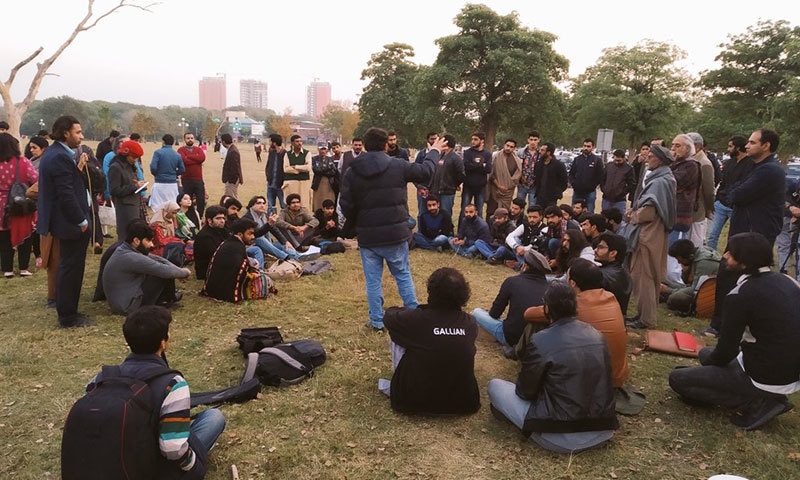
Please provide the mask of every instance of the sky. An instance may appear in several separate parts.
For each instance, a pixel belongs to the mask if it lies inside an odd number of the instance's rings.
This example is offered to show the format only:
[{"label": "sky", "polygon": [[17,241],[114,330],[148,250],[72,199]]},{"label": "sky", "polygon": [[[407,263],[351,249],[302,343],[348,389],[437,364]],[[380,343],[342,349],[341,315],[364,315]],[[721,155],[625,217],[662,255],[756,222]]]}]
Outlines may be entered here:
[{"label": "sky", "polygon": [[[282,114],[289,107],[294,114],[306,112],[306,86],[316,79],[331,83],[333,100],[355,103],[366,83],[359,78],[371,55],[393,42],[407,43],[415,49],[415,63],[431,65],[439,52],[434,40],[458,32],[453,20],[467,2],[460,0],[382,2],[359,0],[338,1],[274,2],[259,0],[227,0],[223,2],[163,0],[147,12],[127,7],[103,19],[95,28],[80,33],[50,69],[39,90],[38,99],[66,95],[83,100],[121,101],[160,107],[168,105],[199,106],[198,80],[205,76],[226,76],[228,105],[239,104],[239,79],[255,79],[269,82],[268,107]],[[611,0],[601,3],[486,0],[482,2],[503,16],[516,10],[523,27],[553,32],[558,38],[553,47],[570,61],[569,76],[577,76],[596,63],[605,47],[632,46],[644,39],[668,42],[685,50],[688,56],[682,66],[692,74],[715,68],[719,44],[727,41],[729,34],[739,35],[759,20],[786,20],[795,26],[800,24],[800,8],[789,7],[790,2],[767,0],[756,3],[739,0],[716,2],[677,0],[655,4],[630,0]],[[0,56],[0,76],[5,82],[13,66],[41,46],[40,60],[52,54],[86,14],[87,0],[6,0],[2,8],[5,18],[16,18],[16,22],[4,21],[4,40]],[[17,103],[24,97],[36,67],[33,63],[20,71],[11,94]],[[103,12],[121,0],[95,0],[94,12]]]}]

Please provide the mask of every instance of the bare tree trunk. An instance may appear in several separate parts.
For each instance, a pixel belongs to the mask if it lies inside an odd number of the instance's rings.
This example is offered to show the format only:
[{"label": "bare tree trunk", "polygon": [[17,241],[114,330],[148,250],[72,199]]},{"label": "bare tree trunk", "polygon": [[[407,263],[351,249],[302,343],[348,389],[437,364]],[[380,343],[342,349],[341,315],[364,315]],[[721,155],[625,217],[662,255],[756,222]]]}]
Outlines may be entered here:
[{"label": "bare tree trunk", "polygon": [[97,25],[102,19],[123,8],[129,7],[150,12],[150,8],[158,3],[152,3],[145,5],[140,5],[136,3],[131,3],[127,0],[120,0],[117,5],[98,15],[93,12],[94,0],[87,0],[87,11],[85,16],[77,25],[70,35],[58,48],[52,55],[40,63],[36,63],[37,70],[29,86],[28,93],[22,101],[16,105],[11,96],[11,89],[19,71],[31,62],[43,51],[43,46],[39,48],[29,56],[15,65],[11,70],[6,81],[0,80],[0,95],[3,99],[4,108],[8,118],[9,127],[9,133],[18,138],[20,137],[20,129],[21,119],[35,99],[44,76],[48,74],[48,70],[63,52],[75,39],[81,32],[89,30]]}]

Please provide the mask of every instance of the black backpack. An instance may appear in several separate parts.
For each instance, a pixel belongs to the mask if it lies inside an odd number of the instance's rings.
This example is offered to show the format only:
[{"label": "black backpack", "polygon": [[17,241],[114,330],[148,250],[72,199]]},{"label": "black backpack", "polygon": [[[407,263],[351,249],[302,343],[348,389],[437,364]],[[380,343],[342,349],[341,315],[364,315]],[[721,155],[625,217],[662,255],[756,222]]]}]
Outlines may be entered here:
[{"label": "black backpack", "polygon": [[326,354],[322,345],[318,342],[308,339],[304,339],[293,342],[281,344],[265,348],[256,353],[248,353],[248,360],[243,381],[256,377],[265,385],[283,387],[300,383],[314,374],[314,369],[326,362]]},{"label": "black backpack", "polygon": [[241,330],[236,339],[240,348],[245,356],[250,353],[260,351],[261,349],[283,343],[283,338],[279,331],[278,327],[255,327],[253,328],[245,328]]},{"label": "black backpack", "polygon": [[157,378],[168,374],[181,375],[177,370],[161,369],[142,379],[123,376],[119,366],[103,366],[101,380],[97,382],[94,389],[75,402],[67,417],[62,437],[61,466],[63,480],[145,479],[149,480],[157,478],[162,456],[158,444],[158,423],[160,415],[160,405],[155,405],[155,395],[148,384]]}]

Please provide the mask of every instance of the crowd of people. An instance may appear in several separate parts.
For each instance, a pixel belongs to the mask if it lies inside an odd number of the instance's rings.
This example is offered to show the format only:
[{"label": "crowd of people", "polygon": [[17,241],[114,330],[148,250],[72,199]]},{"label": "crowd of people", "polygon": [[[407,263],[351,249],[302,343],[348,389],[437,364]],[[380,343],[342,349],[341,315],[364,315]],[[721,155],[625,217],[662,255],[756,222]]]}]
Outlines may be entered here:
[{"label": "crowd of people", "polygon": [[[470,147],[460,154],[454,136],[432,132],[414,159],[398,143],[396,133],[371,127],[344,152],[336,141],[313,155],[294,134],[287,151],[279,134],[268,136],[265,194],[251,197],[245,207],[237,195],[243,179],[240,153],[230,135],[222,134],[224,195],[217,205],[208,205],[203,172],[205,152],[188,132],[176,151],[174,136],[165,135],[149,166],[155,181],[151,186],[143,177],[141,139],[114,131],[93,152],[83,146],[80,121],[64,115],[53,123],[50,145],[43,134],[29,140],[30,157],[21,155],[18,139],[0,132],[0,207],[5,214],[0,236],[3,276],[13,278],[13,253],[18,254],[19,276],[29,276],[30,253],[48,273],[48,306],[55,307],[61,329],[95,324],[77,308],[89,243],[102,255],[94,300],[106,300],[111,312],[127,316],[125,335],[153,320],[147,349],[131,345],[133,353],[160,359],[168,339],[169,310],[183,298],[174,281],[194,275],[204,282],[200,295],[227,302],[267,298],[275,292],[268,264],[315,259],[319,251],[348,240],[357,243],[366,284],[367,328],[389,331],[394,377],[378,383],[396,411],[426,414],[471,414],[480,408],[479,389],[474,374],[475,339],[484,328],[520,368],[516,383],[494,378],[487,387],[492,414],[511,422],[535,443],[555,452],[577,452],[606,443],[619,425],[616,414],[633,415],[643,410],[644,396],[630,383],[625,330],[657,327],[659,301],[680,314],[693,314],[695,295],[704,278],[716,278],[716,301],[710,325],[698,333],[719,338],[717,345],[700,351],[700,366],[673,370],[669,384],[685,401],[731,407],[733,424],[746,430],[756,429],[793,407],[786,396],[800,389],[800,354],[794,346],[800,338],[800,285],[773,270],[772,245],[789,235],[800,212],[800,186],[785,186],[785,172],[775,156],[780,137],[767,128],[729,139],[729,159],[720,169],[698,133],[678,134],[667,148],[662,139],[644,143],[631,160],[619,149],[606,164],[589,138],[569,168],[555,158],[555,145],[530,132],[524,147],[507,138],[498,151],[490,152],[480,131],[471,136]],[[470,284],[456,268],[439,268],[427,280],[427,304],[418,303],[409,251],[415,247],[513,268],[488,309],[463,310],[470,297]],[[24,182],[39,207],[19,214],[10,192],[15,182]],[[384,262],[395,280],[403,306],[385,309],[383,291]],[[103,238],[110,236],[99,220],[99,209],[114,205],[117,241],[103,250]],[[409,214],[408,184],[415,186],[419,211],[416,219]],[[716,252],[723,225],[729,219],[729,236],[724,254]],[[190,448],[173,461],[186,470]],[[455,212],[457,191],[462,191],[459,212]],[[602,195],[602,208],[596,213],[598,189]],[[561,201],[571,186],[571,202]]]}]

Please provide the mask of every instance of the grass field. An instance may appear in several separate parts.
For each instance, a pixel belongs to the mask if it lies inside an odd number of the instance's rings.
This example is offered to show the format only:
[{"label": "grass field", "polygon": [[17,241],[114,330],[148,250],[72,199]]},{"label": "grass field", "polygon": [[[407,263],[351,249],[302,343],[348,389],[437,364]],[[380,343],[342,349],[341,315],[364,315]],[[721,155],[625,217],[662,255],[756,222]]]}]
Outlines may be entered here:
[{"label": "grass field", "polygon": [[[196,295],[202,285],[193,278],[178,285],[186,294],[174,317],[169,355],[172,367],[182,370],[194,391],[214,389],[237,383],[244,366],[234,338],[242,327],[278,325],[285,339],[315,338],[323,343],[330,357],[314,378],[289,389],[264,388],[260,399],[241,405],[222,406],[229,423],[211,457],[210,479],[229,479],[234,463],[242,479],[525,479],[704,479],[716,473],[731,473],[754,479],[800,479],[800,447],[800,418],[796,412],[787,413],[760,431],[744,433],[732,426],[721,410],[690,408],[676,399],[667,385],[667,373],[676,364],[691,364],[692,360],[641,351],[643,340],[638,333],[628,334],[632,382],[648,395],[648,404],[638,417],[620,417],[621,427],[608,447],[574,456],[553,455],[524,440],[512,426],[495,420],[489,412],[485,387],[490,378],[516,379],[517,363],[504,359],[497,344],[483,331],[477,341],[476,373],[482,392],[482,409],[473,416],[451,419],[409,417],[392,413],[388,400],[377,391],[377,378],[392,375],[387,335],[366,329],[367,312],[364,280],[357,251],[329,257],[336,271],[279,285],[279,294],[275,298],[236,305],[216,303]],[[129,352],[121,335],[122,317],[110,315],[105,304],[90,304],[100,257],[89,254],[80,309],[98,320],[98,327],[58,331],[55,312],[44,308],[46,281],[43,271],[31,277],[3,280],[0,313],[0,479],[59,478],[61,432],[68,409],[101,365],[117,363]],[[471,282],[472,296],[467,308],[489,307],[503,278],[514,273],[509,269],[435,252],[411,251],[411,264],[420,301],[425,300],[425,279],[435,269],[446,265],[460,269]],[[241,144],[245,183],[240,189],[242,200],[265,190],[264,163],[257,163],[251,145]],[[212,204],[222,193],[219,155],[209,152],[204,173]],[[674,317],[661,310],[658,328],[690,330],[705,325],[701,320]],[[385,287],[387,306],[401,303],[393,281],[387,273]],[[150,143],[145,148],[146,164],[157,145]]]}]

